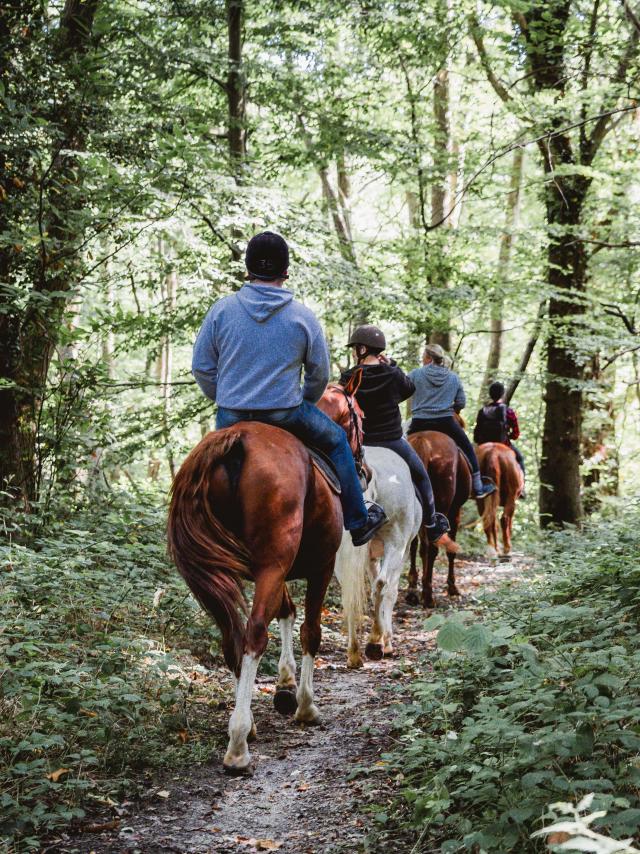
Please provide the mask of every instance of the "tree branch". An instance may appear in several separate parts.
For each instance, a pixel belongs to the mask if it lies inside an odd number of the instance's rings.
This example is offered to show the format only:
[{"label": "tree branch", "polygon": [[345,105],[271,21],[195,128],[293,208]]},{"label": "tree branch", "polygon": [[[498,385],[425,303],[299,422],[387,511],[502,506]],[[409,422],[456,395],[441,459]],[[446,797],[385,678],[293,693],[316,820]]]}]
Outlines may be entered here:
[{"label": "tree branch", "polygon": [[514,100],[507,89],[493,71],[488,54],[485,47],[480,23],[476,15],[472,14],[470,18],[470,25],[469,30],[477,50],[480,62],[490,84],[498,96],[504,103],[509,104]]},{"label": "tree branch", "polygon": [[[581,150],[581,164],[590,165],[593,161],[604,139],[611,128],[610,116],[603,112]],[[625,80],[627,71],[632,61],[637,54],[640,37],[640,30],[634,23],[634,28],[630,36],[625,49],[621,57],[614,75],[609,81],[613,84],[622,84]],[[629,17],[628,4],[625,0],[625,10]]]}]

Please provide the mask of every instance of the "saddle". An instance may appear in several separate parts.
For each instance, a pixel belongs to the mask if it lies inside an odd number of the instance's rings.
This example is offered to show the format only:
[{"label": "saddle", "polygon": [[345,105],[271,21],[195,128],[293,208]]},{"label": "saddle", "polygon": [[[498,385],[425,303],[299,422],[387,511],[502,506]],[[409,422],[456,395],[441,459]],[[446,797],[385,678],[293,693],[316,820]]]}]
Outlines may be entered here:
[{"label": "saddle", "polygon": [[318,472],[322,475],[332,491],[337,495],[341,495],[341,488],[335,467],[329,457],[323,453],[320,449],[306,445],[307,449],[310,455],[312,463]]},{"label": "saddle", "polygon": [[[333,492],[337,495],[341,495],[341,488],[335,467],[329,457],[317,447],[306,445],[313,464],[318,472],[322,475]],[[364,459],[361,466],[356,465],[361,486],[362,492],[365,493],[372,478],[372,471]]]}]

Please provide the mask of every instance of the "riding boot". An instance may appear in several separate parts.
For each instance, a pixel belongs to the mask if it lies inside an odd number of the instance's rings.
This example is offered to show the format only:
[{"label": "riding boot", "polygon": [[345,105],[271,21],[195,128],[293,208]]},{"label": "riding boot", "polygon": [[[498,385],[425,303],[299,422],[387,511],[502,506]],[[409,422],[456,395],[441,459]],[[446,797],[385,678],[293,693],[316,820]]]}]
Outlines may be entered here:
[{"label": "riding boot", "polygon": [[492,481],[484,482],[479,471],[473,472],[472,481],[474,498],[479,499],[483,499],[489,495],[496,491],[496,486]]},{"label": "riding boot", "polygon": [[444,547],[447,552],[454,554],[460,552],[460,546],[447,535],[450,528],[449,521],[443,513],[435,512],[435,522],[431,525],[424,525],[429,543],[436,546]]},{"label": "riding boot", "polygon": [[382,507],[374,502],[367,502],[368,518],[364,525],[356,529],[351,530],[350,532],[354,546],[361,546],[366,544],[373,538],[375,534],[387,521],[387,517]]}]

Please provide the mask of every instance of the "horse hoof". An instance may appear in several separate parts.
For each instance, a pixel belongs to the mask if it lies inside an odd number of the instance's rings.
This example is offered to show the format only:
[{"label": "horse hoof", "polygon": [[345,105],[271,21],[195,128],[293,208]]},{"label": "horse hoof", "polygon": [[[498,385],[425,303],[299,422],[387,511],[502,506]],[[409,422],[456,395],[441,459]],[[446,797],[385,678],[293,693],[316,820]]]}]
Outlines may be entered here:
[{"label": "horse hoof", "polygon": [[374,661],[380,661],[383,657],[383,649],[381,644],[368,642],[365,649],[365,654],[367,658]]},{"label": "horse hoof", "polygon": [[298,706],[295,689],[286,687],[277,687],[273,699],[273,705],[277,712],[285,716],[290,716],[295,714]]},{"label": "horse hoof", "polygon": [[223,764],[223,769],[226,774],[230,776],[253,776],[254,770],[249,754],[242,757],[225,757]]},{"label": "horse hoof", "polygon": [[314,703],[304,709],[299,707],[295,715],[296,722],[311,726],[321,725],[321,718],[318,710]]},{"label": "horse hoof", "polygon": [[361,655],[359,654],[352,656],[348,657],[347,664],[347,668],[352,670],[361,668],[365,665]]},{"label": "horse hoof", "polygon": [[431,596],[430,598],[426,598],[424,599],[422,604],[424,609],[427,610],[435,609],[436,605],[436,601]]},{"label": "horse hoof", "polygon": [[456,586],[452,586],[454,587],[448,588],[448,596],[451,597],[460,597],[461,595],[459,591]]},{"label": "horse hoof", "polygon": [[406,603],[409,605],[415,606],[419,604],[419,599],[417,593],[413,590],[409,590],[406,595]]}]

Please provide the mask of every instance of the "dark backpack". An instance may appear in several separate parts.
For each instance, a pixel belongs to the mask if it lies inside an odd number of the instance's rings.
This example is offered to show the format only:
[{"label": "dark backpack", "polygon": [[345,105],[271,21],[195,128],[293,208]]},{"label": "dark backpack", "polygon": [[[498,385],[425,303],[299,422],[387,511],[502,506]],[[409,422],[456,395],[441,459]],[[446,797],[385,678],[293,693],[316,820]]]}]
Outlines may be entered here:
[{"label": "dark backpack", "polygon": [[487,405],[481,408],[478,413],[474,430],[474,441],[478,444],[489,442],[507,443],[508,439],[507,414],[507,406],[504,404],[492,405]]}]

